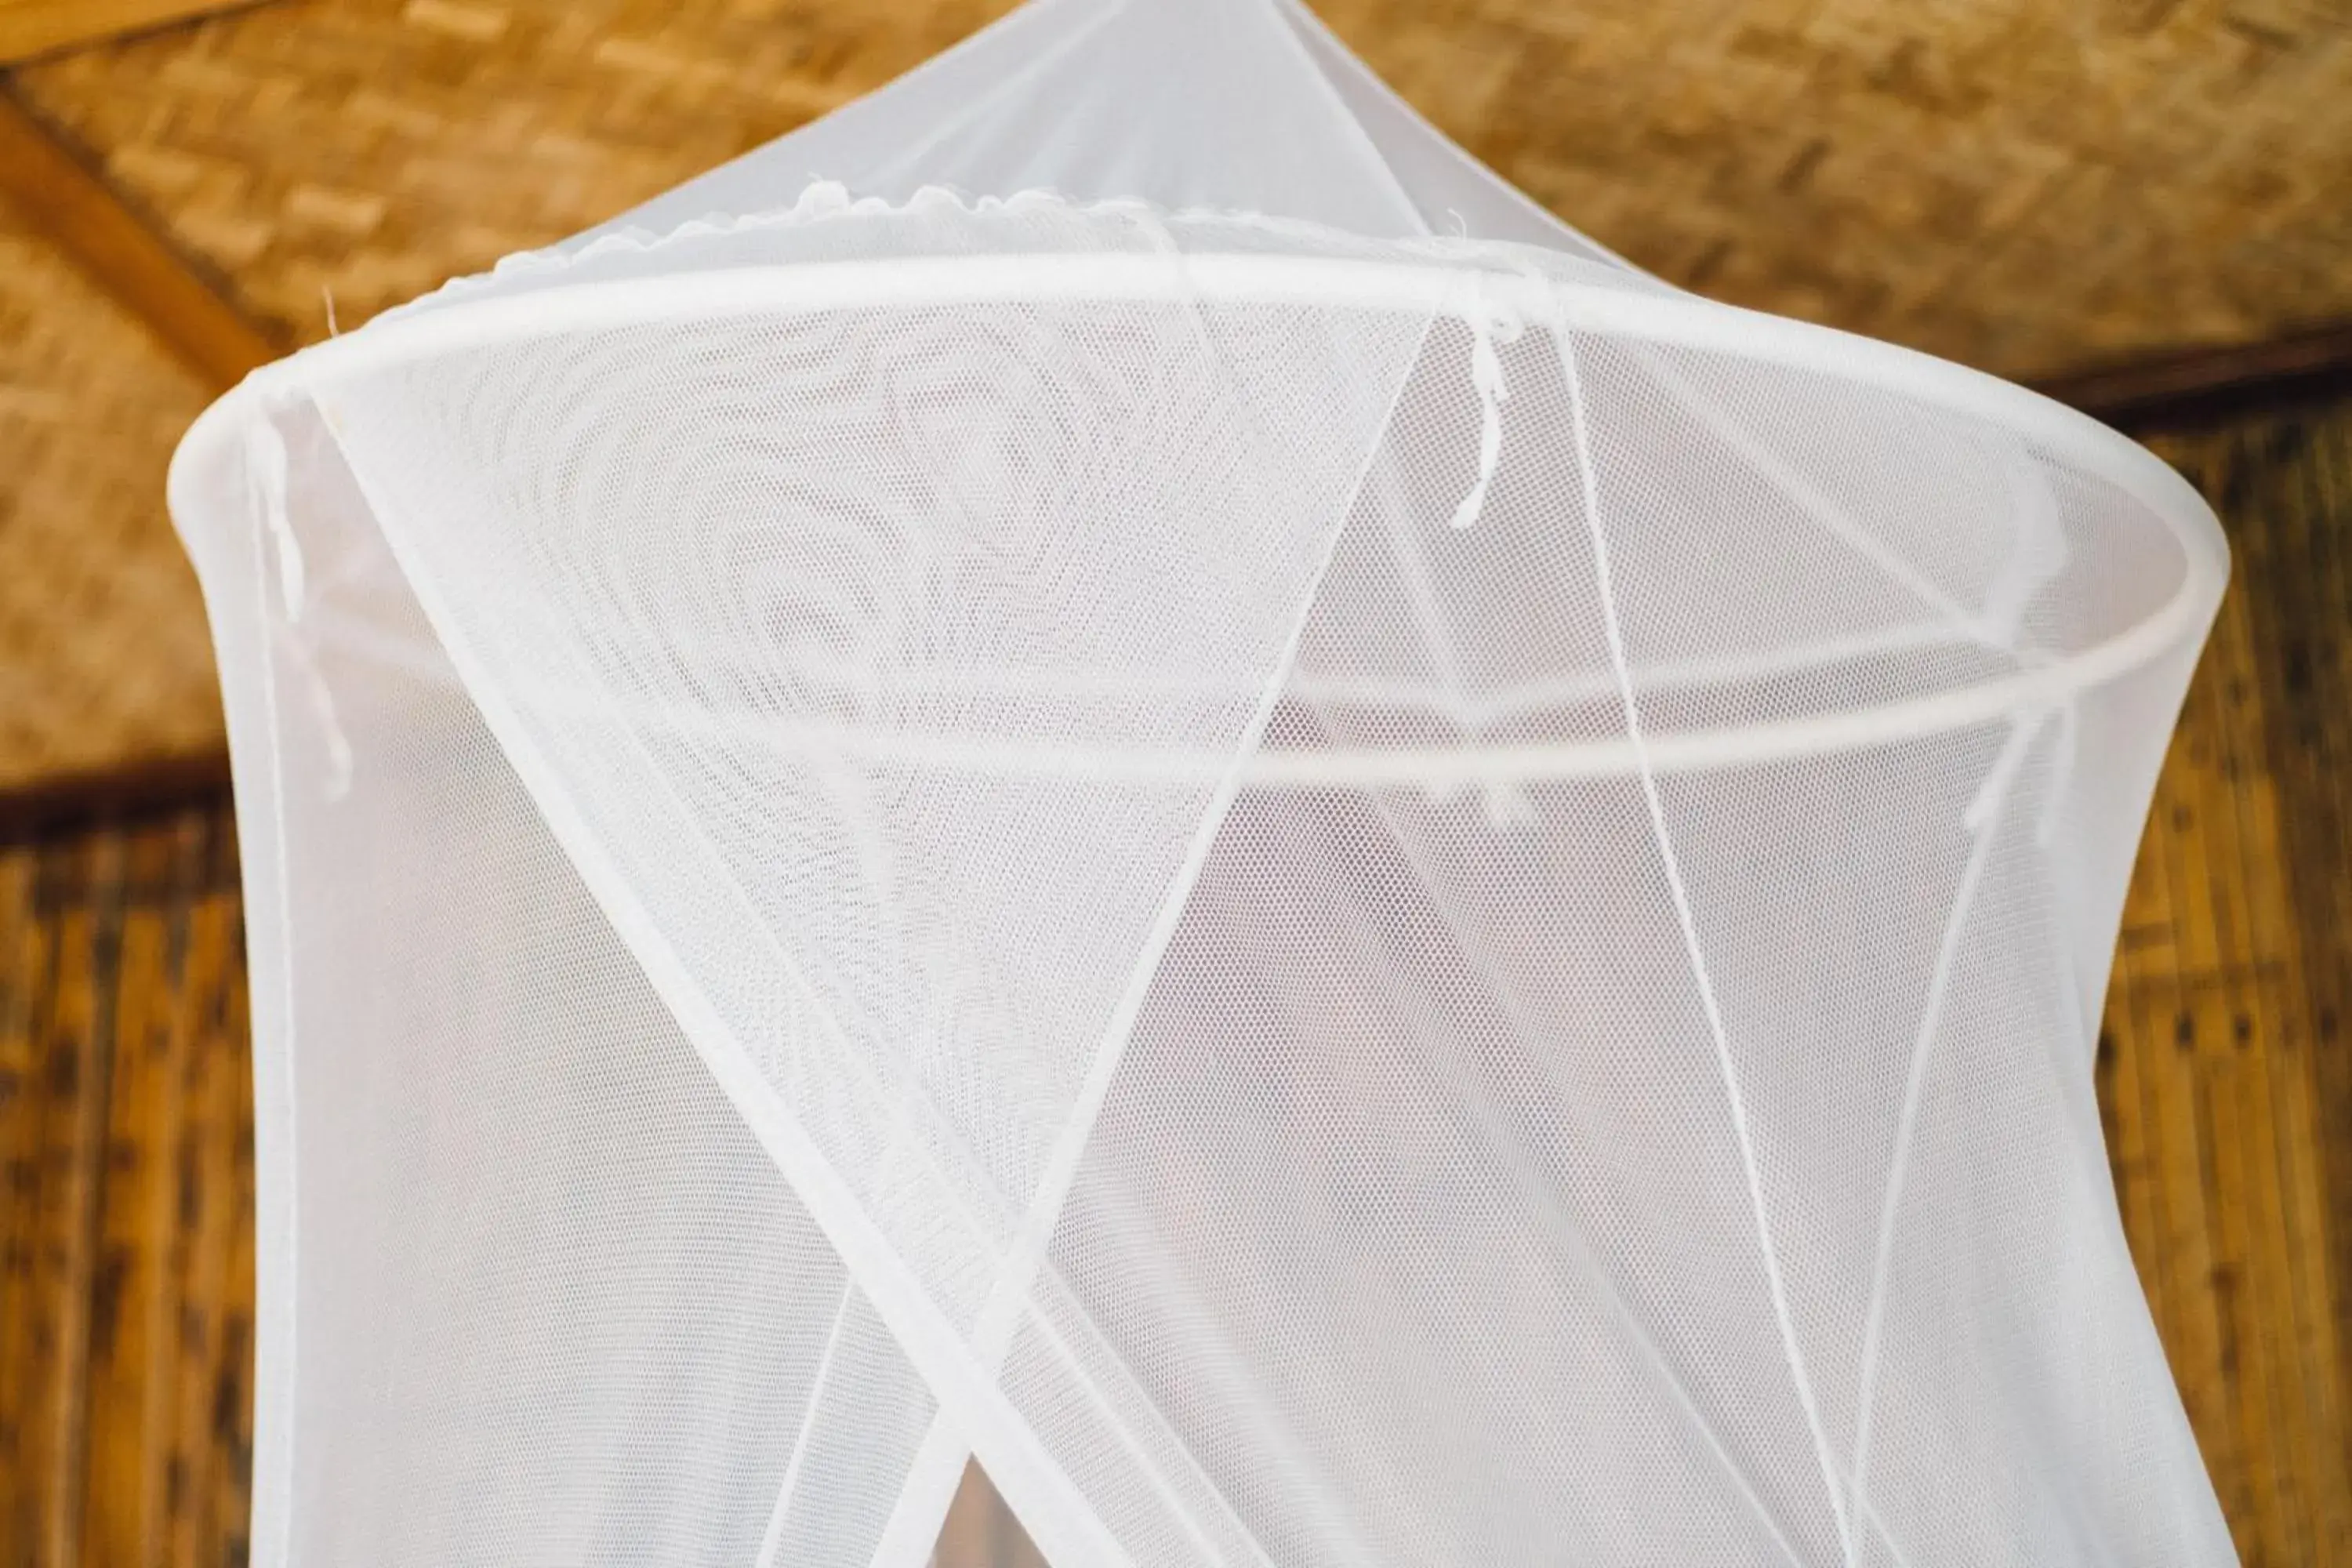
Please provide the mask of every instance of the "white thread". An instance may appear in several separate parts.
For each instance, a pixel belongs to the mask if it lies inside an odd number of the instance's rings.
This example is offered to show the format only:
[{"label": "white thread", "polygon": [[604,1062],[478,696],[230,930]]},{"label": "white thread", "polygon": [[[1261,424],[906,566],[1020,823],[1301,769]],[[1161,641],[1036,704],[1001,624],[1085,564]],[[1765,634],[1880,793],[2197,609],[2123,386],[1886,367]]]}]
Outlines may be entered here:
[{"label": "white thread", "polygon": [[1449,520],[1454,530],[1466,530],[1475,523],[1483,510],[1499,459],[1502,437],[1501,406],[1508,394],[1496,345],[1497,336],[1506,344],[1517,341],[1522,326],[1517,314],[1499,305],[1489,305],[1473,277],[1473,302],[1465,316],[1472,334],[1471,381],[1481,405],[1481,428],[1477,476]]},{"label": "white thread", "polygon": [[274,419],[266,414],[247,424],[245,434],[247,479],[254,503],[271,542],[276,561],[287,632],[286,647],[294,666],[300,671],[302,689],[328,755],[324,798],[340,801],[349,794],[353,775],[353,753],[339,718],[331,688],[318,668],[312,648],[299,631],[309,598],[306,563],[289,515],[289,454]]},{"label": "white thread", "polygon": [[273,421],[266,416],[249,421],[245,433],[247,479],[255,503],[270,538],[278,567],[284,613],[289,625],[299,624],[305,598],[305,573],[302,554],[290,525],[288,510],[289,461],[285,444]]},{"label": "white thread", "polygon": [[1532,797],[1523,784],[1511,781],[1503,781],[1486,784],[1480,793],[1489,824],[1499,830],[1532,826],[1538,818],[1538,811]]}]

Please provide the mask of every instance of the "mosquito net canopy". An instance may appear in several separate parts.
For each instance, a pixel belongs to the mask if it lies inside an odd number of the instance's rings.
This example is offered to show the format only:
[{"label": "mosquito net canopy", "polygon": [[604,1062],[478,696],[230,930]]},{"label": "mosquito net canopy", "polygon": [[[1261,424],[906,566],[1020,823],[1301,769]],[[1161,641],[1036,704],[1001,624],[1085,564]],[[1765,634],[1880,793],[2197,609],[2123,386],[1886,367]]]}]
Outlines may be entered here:
[{"label": "mosquito net canopy", "polygon": [[506,262],[260,373],[204,416],[177,458],[171,500],[207,592],[229,705],[247,879],[259,1089],[260,1330],[253,1548],[257,1563],[919,1565],[973,1456],[1057,1567],[1754,1563],[1878,1568],[2227,1562],[2231,1549],[2124,1247],[2093,1095],[2093,1034],[2137,826],[2225,566],[2210,514],[2151,456],[2033,395],[1895,348],[1710,303],[1659,284],[1558,224],[1424,126],[1296,5],[1257,0],[1041,0],[876,95],[565,244]]}]

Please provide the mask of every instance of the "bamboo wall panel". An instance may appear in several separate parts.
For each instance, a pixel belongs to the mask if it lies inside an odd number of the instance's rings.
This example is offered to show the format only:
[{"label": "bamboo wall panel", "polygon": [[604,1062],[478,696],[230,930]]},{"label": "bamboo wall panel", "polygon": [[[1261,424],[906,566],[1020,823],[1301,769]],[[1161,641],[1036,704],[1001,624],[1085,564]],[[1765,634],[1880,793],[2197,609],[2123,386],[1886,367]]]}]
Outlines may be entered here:
[{"label": "bamboo wall panel", "polygon": [[244,1561],[250,1455],[253,1190],[251,1084],[233,834],[225,806],[211,805],[152,822],[0,851],[0,1563],[233,1563]]},{"label": "bamboo wall panel", "polygon": [[[2343,1030],[2352,984],[2352,402],[2246,419],[2165,447],[2221,506],[2233,536],[2237,571],[2170,752],[2127,901],[2099,1051],[2097,1086],[2126,1231],[2191,1419],[2248,1568],[2352,1568],[2352,1061]],[[233,836],[224,801],[168,817],[0,850],[0,1566],[232,1564],[243,1561],[250,1436],[252,1273],[250,1079]],[[1038,1568],[1035,1555],[977,1477],[968,1479],[940,1546],[941,1568]]]}]

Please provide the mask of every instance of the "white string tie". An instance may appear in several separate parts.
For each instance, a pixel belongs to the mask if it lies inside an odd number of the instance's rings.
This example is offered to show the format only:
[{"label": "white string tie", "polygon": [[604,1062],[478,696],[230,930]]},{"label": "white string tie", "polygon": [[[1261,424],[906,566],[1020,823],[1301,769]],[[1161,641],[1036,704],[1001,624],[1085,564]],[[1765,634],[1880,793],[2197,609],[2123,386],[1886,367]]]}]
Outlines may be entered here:
[{"label": "white string tie", "polygon": [[275,558],[287,631],[284,645],[299,677],[303,698],[310,706],[327,755],[326,799],[343,799],[351,790],[354,757],[339,716],[331,689],[300,627],[307,603],[307,573],[303,553],[291,523],[289,507],[289,453],[273,417],[267,414],[247,424],[245,438],[246,472],[251,495]]},{"label": "white string tie", "polygon": [[1481,405],[1481,430],[1477,477],[1449,519],[1451,528],[1466,531],[1482,513],[1499,459],[1502,440],[1501,405],[1509,395],[1496,344],[1516,342],[1524,327],[1517,313],[1488,300],[1474,274],[1470,305],[1464,317],[1472,332],[1471,381]]},{"label": "white string tie", "polygon": [[286,447],[273,420],[266,416],[248,421],[246,427],[246,472],[256,508],[270,537],[277,563],[285,616],[289,625],[299,623],[305,599],[305,573],[302,553],[291,528],[288,508],[289,462]]}]

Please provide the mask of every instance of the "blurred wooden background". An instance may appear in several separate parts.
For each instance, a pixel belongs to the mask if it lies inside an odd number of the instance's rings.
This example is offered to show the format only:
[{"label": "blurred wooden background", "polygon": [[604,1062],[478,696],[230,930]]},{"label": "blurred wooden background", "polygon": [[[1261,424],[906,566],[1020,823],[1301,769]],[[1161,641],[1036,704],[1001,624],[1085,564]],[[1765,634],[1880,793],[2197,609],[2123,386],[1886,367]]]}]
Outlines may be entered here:
[{"label": "blurred wooden background", "polygon": [[[2352,364],[2352,9],[2332,0],[1313,0],[1332,26],[1442,127],[1580,227],[1674,283],[1941,353],[2105,410],[2205,410],[2158,442],[2213,499],[2234,539],[2237,572],[2165,773],[2127,907],[2097,1071],[2124,1219],[2185,1400],[2248,1564],[2352,1564],[2352,398],[2311,400]],[[202,612],[160,506],[163,462],[189,417],[243,368],[510,251],[550,242],[877,85],[1007,7],[998,0],[0,0],[0,1568],[243,1562],[252,1357],[251,1108],[235,844]],[[971,1479],[940,1551],[951,1568],[1034,1563],[1017,1528]],[[2151,375],[2137,355],[2238,347]]]},{"label": "blurred wooden background", "polygon": [[[2352,1563],[2352,400],[2237,416],[2158,443],[2213,499],[2231,531],[2237,572],[2168,762],[2127,904],[2099,1053],[2098,1083],[2126,1230],[2189,1411],[2248,1568]],[[220,1566],[243,1561],[250,1422],[252,1131],[234,830],[226,797],[0,848],[0,1563]],[[1036,1558],[976,1479],[960,1500],[940,1552],[942,1568],[1027,1568]]]}]

